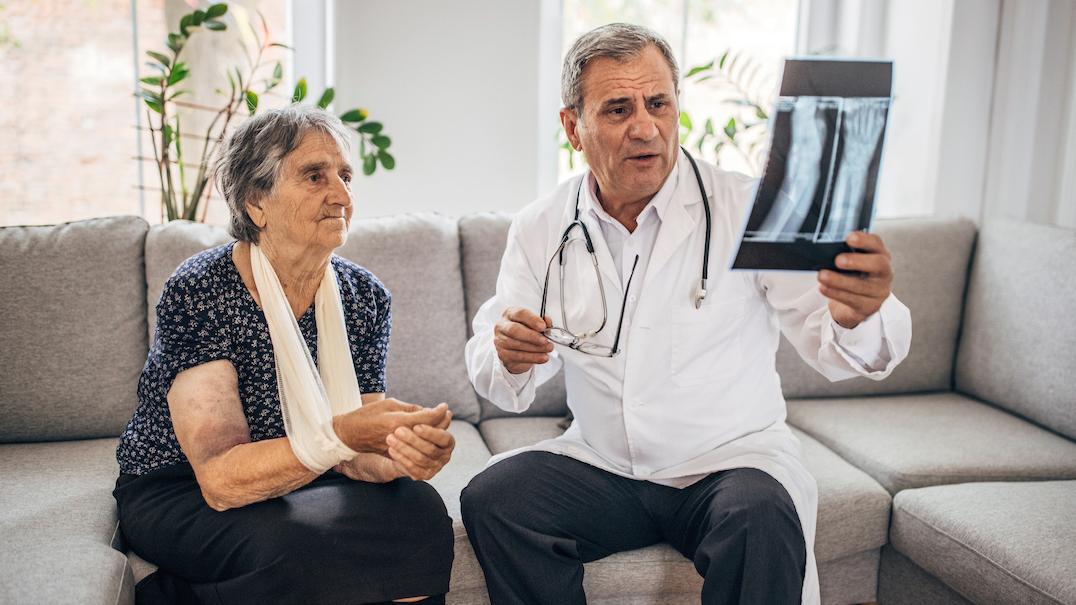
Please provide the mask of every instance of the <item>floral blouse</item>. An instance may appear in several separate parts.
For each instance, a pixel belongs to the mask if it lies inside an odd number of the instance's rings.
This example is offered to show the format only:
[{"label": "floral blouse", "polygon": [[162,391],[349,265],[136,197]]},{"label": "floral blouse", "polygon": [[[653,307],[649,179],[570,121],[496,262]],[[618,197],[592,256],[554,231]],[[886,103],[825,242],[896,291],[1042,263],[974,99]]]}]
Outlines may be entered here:
[{"label": "floral blouse", "polygon": [[[227,359],[234,365],[238,376],[238,388],[252,442],[285,436],[276,380],[274,353],[265,317],[246,287],[232,259],[234,242],[201,252],[185,261],[168,280],[156,309],[157,323],[155,336],[138,384],[139,404],[120,439],[117,455],[121,473],[138,475],[186,461],[175,435],[166,397],[175,377],[182,371],[211,361]],[[347,260],[333,256],[330,262],[337,276],[359,390],[364,393],[386,392],[385,372],[391,326],[390,293],[371,272]],[[316,364],[317,356],[317,330],[313,305],[297,322]]]}]

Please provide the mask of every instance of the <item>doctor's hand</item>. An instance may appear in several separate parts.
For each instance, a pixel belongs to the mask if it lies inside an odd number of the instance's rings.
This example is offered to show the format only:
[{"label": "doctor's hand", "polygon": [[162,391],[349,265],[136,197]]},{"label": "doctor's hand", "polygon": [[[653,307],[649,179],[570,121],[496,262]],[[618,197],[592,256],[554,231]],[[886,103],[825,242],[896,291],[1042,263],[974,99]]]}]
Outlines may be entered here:
[{"label": "doctor's hand", "polygon": [[819,271],[820,292],[829,300],[829,309],[834,320],[844,328],[851,329],[879,310],[882,304],[890,294],[893,275],[890,253],[881,238],[877,235],[859,231],[850,233],[846,241],[856,252],[842,253],[836,257],[837,268],[857,273],[842,273],[826,270]]},{"label": "doctor's hand", "polygon": [[501,320],[494,326],[494,343],[499,359],[508,371],[513,374],[519,374],[528,371],[533,365],[546,363],[549,359],[549,353],[553,351],[553,345],[541,332],[552,326],[552,320],[548,317],[542,318],[532,311],[519,307],[510,307],[503,312]]}]

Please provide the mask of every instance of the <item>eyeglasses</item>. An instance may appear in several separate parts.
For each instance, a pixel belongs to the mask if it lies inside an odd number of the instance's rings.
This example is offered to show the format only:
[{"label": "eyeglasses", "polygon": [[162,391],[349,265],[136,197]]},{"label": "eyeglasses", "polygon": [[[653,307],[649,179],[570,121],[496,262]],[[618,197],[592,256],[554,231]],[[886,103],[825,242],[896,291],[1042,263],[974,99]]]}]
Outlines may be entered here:
[{"label": "eyeglasses", "polygon": [[[613,346],[602,345],[590,341],[606,327],[608,317],[606,297],[592,240],[585,224],[577,218],[567,227],[562,236],[560,244],[548,262],[543,287],[540,316],[545,317],[546,313],[549,281],[554,261],[558,263],[560,290],[559,294],[561,314],[561,326],[553,326],[543,331],[543,335],[550,341],[570,348],[585,354],[603,357],[615,357],[621,351],[618,347],[627,299],[627,295],[639,258],[636,254],[625,290]],[[597,328],[576,333],[568,326],[565,302],[565,283],[564,260],[565,254],[572,249],[578,249],[578,242],[583,242],[591,258],[602,306],[602,319]],[[578,227],[583,237],[573,236],[572,232]]]}]

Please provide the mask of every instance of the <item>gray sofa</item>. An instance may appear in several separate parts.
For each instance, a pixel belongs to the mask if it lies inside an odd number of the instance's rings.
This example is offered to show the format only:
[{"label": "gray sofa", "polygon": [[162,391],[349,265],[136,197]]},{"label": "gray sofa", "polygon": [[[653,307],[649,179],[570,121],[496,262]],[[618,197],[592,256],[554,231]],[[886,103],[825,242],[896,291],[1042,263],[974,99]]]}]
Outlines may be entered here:
[{"label": "gray sofa", "polygon": [[[793,424],[821,493],[816,546],[824,603],[1076,603],[1076,321],[1076,232],[994,220],[980,233],[966,221],[902,220],[878,224],[895,257],[895,291],[912,310],[915,336],[909,357],[886,382],[856,380],[832,384],[814,373],[784,344],[777,359]],[[152,228],[138,218],[114,217],[47,227],[0,228],[0,531],[7,541],[0,554],[0,603],[130,603],[135,582],[153,569],[125,549],[110,494],[117,471],[113,448],[136,403],[135,387],[154,328],[154,307],[166,278],[185,257],[228,240],[222,229],[181,222]],[[486,603],[483,578],[459,520],[459,493],[490,455],[560,433],[557,422],[566,412],[562,382],[545,385],[527,414],[510,415],[477,398],[467,381],[463,353],[473,312],[491,295],[510,216],[478,213],[458,220],[430,214],[357,221],[343,254],[376,272],[394,294],[394,322],[389,367],[390,392],[406,401],[450,402],[455,412],[456,455],[434,482],[456,523],[456,554],[450,604]],[[591,603],[641,604],[697,603],[701,581],[690,562],[664,544],[588,563],[584,580]]]}]

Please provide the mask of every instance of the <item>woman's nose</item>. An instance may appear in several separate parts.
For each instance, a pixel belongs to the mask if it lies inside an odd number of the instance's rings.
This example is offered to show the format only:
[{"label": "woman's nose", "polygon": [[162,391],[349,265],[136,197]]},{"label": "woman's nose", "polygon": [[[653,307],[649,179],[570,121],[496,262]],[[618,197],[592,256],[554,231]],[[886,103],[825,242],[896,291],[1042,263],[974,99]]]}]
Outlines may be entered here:
[{"label": "woman's nose", "polygon": [[352,198],[350,188],[348,184],[343,177],[337,177],[334,182],[329,195],[329,202],[335,204],[347,207],[352,204]]}]

